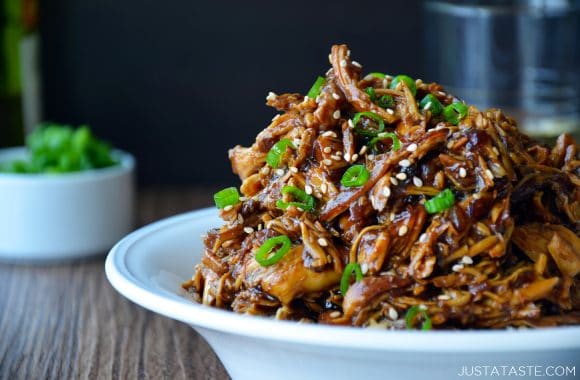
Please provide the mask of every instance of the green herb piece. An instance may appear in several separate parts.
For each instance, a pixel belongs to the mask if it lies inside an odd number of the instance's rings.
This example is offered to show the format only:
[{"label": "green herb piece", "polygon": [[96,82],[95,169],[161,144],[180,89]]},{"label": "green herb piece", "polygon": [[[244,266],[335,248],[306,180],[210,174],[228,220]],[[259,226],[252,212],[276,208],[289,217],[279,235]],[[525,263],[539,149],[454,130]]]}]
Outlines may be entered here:
[{"label": "green herb piece", "polygon": [[280,199],[276,201],[276,207],[285,210],[290,206],[294,206],[300,209],[308,212],[313,210],[315,206],[315,200],[313,196],[308,194],[304,191],[296,187],[292,186],[284,186],[281,191],[282,194],[289,194],[293,196],[297,201],[285,202]]},{"label": "green herb piece", "polygon": [[392,81],[390,85],[391,90],[392,89],[396,89],[399,83],[402,81],[405,83],[410,90],[414,97],[416,94],[416,85],[415,80],[410,77],[406,75],[397,75]]},{"label": "green herb piece", "polygon": [[288,148],[296,149],[293,143],[288,139],[282,139],[276,143],[269,151],[266,158],[266,162],[273,168],[277,168],[281,165],[282,158]]},{"label": "green herb piece", "polygon": [[414,328],[414,323],[415,317],[419,314],[421,314],[423,321],[421,326],[421,330],[426,331],[431,330],[432,326],[432,322],[427,312],[420,307],[416,305],[408,309],[405,316],[406,328],[410,330]]},{"label": "green herb piece", "polygon": [[[259,248],[256,252],[255,259],[260,265],[265,266],[270,266],[276,263],[281,260],[284,255],[290,250],[291,246],[291,241],[288,236],[284,235],[280,235],[266,240]],[[274,249],[281,244],[281,247],[275,250]],[[271,252],[274,250],[274,252],[272,255]]]},{"label": "green herb piece", "polygon": [[367,168],[363,165],[359,164],[360,165],[354,165],[348,168],[343,175],[341,179],[341,184],[346,187],[356,187],[364,185],[370,177],[370,173]]},{"label": "green herb piece", "polygon": [[452,207],[455,201],[455,197],[453,193],[450,189],[445,189],[434,197],[424,203],[425,208],[429,214],[439,213],[440,212],[448,209]]},{"label": "green herb piece", "polygon": [[346,266],[342,275],[340,283],[340,290],[343,296],[346,294],[350,285],[350,279],[353,273],[355,274],[355,282],[362,281],[363,275],[360,264],[356,263],[350,263],[346,265]]},{"label": "green herb piece", "polygon": [[221,190],[214,194],[214,200],[217,208],[222,209],[225,207],[237,204],[240,200],[240,195],[236,187],[230,187]]}]

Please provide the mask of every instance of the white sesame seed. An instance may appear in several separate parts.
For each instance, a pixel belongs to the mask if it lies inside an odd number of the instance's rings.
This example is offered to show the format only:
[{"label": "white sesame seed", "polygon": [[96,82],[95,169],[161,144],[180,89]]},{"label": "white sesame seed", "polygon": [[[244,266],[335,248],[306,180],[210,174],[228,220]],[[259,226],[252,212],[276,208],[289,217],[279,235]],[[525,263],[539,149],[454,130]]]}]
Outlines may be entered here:
[{"label": "white sesame seed", "polygon": [[337,151],[336,153],[335,151],[335,155],[340,156],[342,156],[343,153],[341,151]]},{"label": "white sesame seed", "polygon": [[306,194],[311,195],[313,191],[312,187],[310,185],[306,185],[305,188],[305,190]]},{"label": "white sesame seed", "polygon": [[351,160],[353,162],[357,160],[359,156],[358,157],[358,153],[357,155],[356,153],[352,155]]},{"label": "white sesame seed", "polygon": [[424,109],[425,111],[429,109],[431,107],[432,103],[433,102],[429,102],[423,107],[423,111]]},{"label": "white sesame seed", "polygon": [[332,154],[331,159],[337,161],[341,161],[342,159],[343,158],[339,155],[333,155]]},{"label": "white sesame seed", "polygon": [[465,168],[461,167],[459,170],[459,175],[461,178],[465,178],[467,174],[467,172]]},{"label": "white sesame seed", "polygon": [[351,53],[350,49],[348,49],[346,55],[348,57],[350,57]]},{"label": "white sesame seed", "polygon": [[389,216],[389,220],[392,221],[395,219],[395,213],[393,212],[391,212]]},{"label": "white sesame seed", "polygon": [[343,155],[345,156],[343,156],[345,161],[348,162],[350,162],[350,158],[351,158],[350,154],[347,151],[347,153]]},{"label": "white sesame seed", "polygon": [[368,149],[366,145],[365,145],[360,149],[359,154],[360,155],[362,155],[366,153],[367,149]]},{"label": "white sesame seed", "polygon": [[398,180],[396,178],[392,177],[390,177],[390,181],[392,185],[397,186],[398,184]]},{"label": "white sesame seed", "polygon": [[404,159],[400,161],[399,164],[402,167],[409,167],[411,164],[410,160],[406,159]]},{"label": "white sesame seed", "polygon": [[424,311],[427,310],[427,306],[423,304],[422,304],[418,305],[418,307],[419,309]]},{"label": "white sesame seed", "polygon": [[264,175],[268,175],[270,172],[270,168],[269,166],[265,166],[260,170],[262,171]]},{"label": "white sesame seed", "polygon": [[398,312],[395,309],[391,307],[388,311],[389,318],[392,320],[397,320],[399,315],[398,316]]},{"label": "white sesame seed", "polygon": [[262,224],[258,224],[257,229],[258,231],[262,230],[263,226]]},{"label": "white sesame seed", "polygon": [[273,92],[269,92],[266,98],[268,100],[273,100],[278,96]]},{"label": "white sesame seed", "polygon": [[320,186],[320,190],[324,195],[327,191],[327,185],[328,184],[324,183]]},{"label": "white sesame seed", "polygon": [[499,153],[498,149],[494,146],[493,148],[492,146],[492,151],[497,155],[499,155]]},{"label": "white sesame seed", "polygon": [[394,114],[394,112],[391,108],[387,108],[386,111],[388,113],[392,115]]},{"label": "white sesame seed", "polygon": [[347,123],[348,123],[349,128],[354,128],[354,125],[352,119],[349,119]]},{"label": "white sesame seed", "polygon": [[237,219],[238,223],[243,224],[244,220],[243,216],[240,214],[238,214]]},{"label": "white sesame seed", "polygon": [[362,65],[356,61],[352,61],[352,65],[358,67],[358,68],[362,68]]},{"label": "white sesame seed", "polygon": [[395,177],[400,180],[405,180],[407,179],[407,175],[405,173],[401,172],[399,173],[397,173]]},{"label": "white sesame seed", "polygon": [[437,93],[442,96],[446,96],[446,93],[442,91],[438,91]]},{"label": "white sesame seed", "polygon": [[333,318],[337,318],[341,316],[341,312],[336,310],[334,311],[333,311],[329,313],[329,317]]},{"label": "white sesame seed", "polygon": [[329,62],[333,63],[332,62],[332,57],[330,53],[328,56]]},{"label": "white sesame seed", "polygon": [[335,119],[339,119],[341,114],[340,111],[341,110],[336,110],[335,112],[334,110],[333,117]]},{"label": "white sesame seed", "polygon": [[389,197],[391,195],[391,191],[389,187],[384,187],[382,190],[382,192],[385,197]]},{"label": "white sesame seed", "polygon": [[310,98],[306,95],[305,95],[303,99],[303,102],[307,102]]},{"label": "white sesame seed", "polygon": [[453,264],[452,270],[455,272],[460,272],[464,267],[464,265],[462,264],[455,264],[454,266]]},{"label": "white sesame seed", "polygon": [[325,147],[323,150],[324,153],[331,153],[332,149],[331,147]]},{"label": "white sesame seed", "polygon": [[492,172],[490,171],[492,170],[486,169],[485,173],[487,177],[491,180],[495,179],[494,178],[494,176]]},{"label": "white sesame seed", "polygon": [[367,157],[369,160],[372,160],[376,157],[372,154],[368,154]]},{"label": "white sesame seed", "polygon": [[421,234],[419,238],[419,242],[423,243],[427,242],[428,238],[428,235],[426,233],[422,233],[424,234]]},{"label": "white sesame seed", "polygon": [[322,134],[323,137],[332,137],[336,138],[337,136],[335,132],[331,131],[327,131]]},{"label": "white sesame seed", "polygon": [[318,103],[320,102],[320,95],[319,95],[315,98],[315,102]]},{"label": "white sesame seed", "polygon": [[398,231],[398,235],[400,236],[404,236],[408,231],[408,226],[406,225],[404,225],[400,227]]},{"label": "white sesame seed", "polygon": [[466,265],[470,265],[473,264],[473,259],[469,256],[463,256],[462,260],[461,258],[461,263]]},{"label": "white sesame seed", "polygon": [[339,100],[340,98],[340,96],[336,93],[332,93],[332,97],[336,100]]},{"label": "white sesame seed", "polygon": [[328,159],[324,159],[323,162],[324,165],[328,166],[332,165],[332,160]]},{"label": "white sesame seed", "polygon": [[276,172],[277,175],[280,176],[284,175],[284,170],[282,169],[277,169]]},{"label": "white sesame seed", "polygon": [[255,231],[254,230],[252,227],[244,227],[244,229],[243,229],[245,233],[249,234]]},{"label": "white sesame seed", "polygon": [[418,147],[416,143],[413,143],[409,145],[406,149],[407,151],[412,152],[416,151]]},{"label": "white sesame seed", "polygon": [[326,239],[321,237],[317,240],[318,244],[322,247],[327,247],[328,245],[328,241],[327,243]]},{"label": "white sesame seed", "polygon": [[294,173],[298,173],[298,168],[297,168],[293,166],[292,165],[289,169],[290,171]]},{"label": "white sesame seed", "polygon": [[272,119],[272,121],[274,121],[280,117],[280,114],[276,114]]},{"label": "white sesame seed", "polygon": [[239,197],[239,200],[242,201],[242,202],[247,200],[247,197],[243,196]]},{"label": "white sesame seed", "polygon": [[387,88],[388,84],[387,78],[385,77],[382,82],[383,88]]},{"label": "white sesame seed", "polygon": [[361,263],[361,271],[363,275],[367,275],[366,274],[368,271],[369,270],[368,265],[367,263],[363,263],[362,265]]},{"label": "white sesame seed", "polygon": [[450,300],[451,298],[450,296],[446,294],[441,294],[443,295],[439,295],[437,298],[440,300]]},{"label": "white sesame seed", "polygon": [[296,207],[298,211],[302,212],[306,211],[304,209],[300,207]]},{"label": "white sesame seed", "polygon": [[414,176],[413,179],[413,184],[417,187],[422,187],[423,185],[423,181],[418,177]]},{"label": "white sesame seed", "polygon": [[223,210],[227,212],[228,211],[229,211],[233,209],[233,205],[228,205],[224,207]]},{"label": "white sesame seed", "polygon": [[340,62],[340,66],[342,67],[346,67],[347,65],[347,64],[346,60],[342,59]]}]

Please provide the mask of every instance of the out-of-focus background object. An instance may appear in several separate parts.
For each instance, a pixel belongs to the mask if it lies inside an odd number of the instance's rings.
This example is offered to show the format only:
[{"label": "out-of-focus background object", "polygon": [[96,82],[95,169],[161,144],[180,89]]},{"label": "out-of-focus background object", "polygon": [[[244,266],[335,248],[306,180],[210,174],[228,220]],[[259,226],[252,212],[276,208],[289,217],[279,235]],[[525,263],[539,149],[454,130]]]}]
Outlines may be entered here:
[{"label": "out-of-focus background object", "polygon": [[475,0],[449,1],[426,1],[424,5],[426,61],[427,78],[440,82],[452,93],[481,108],[495,107],[503,109],[518,121],[520,127],[533,136],[549,140],[564,132],[572,133],[578,138],[580,131],[580,0]]},{"label": "out-of-focus background object", "polygon": [[41,86],[39,66],[39,56],[38,4],[36,0],[0,0],[0,147],[21,145],[24,140],[25,131],[30,131],[41,119]]}]

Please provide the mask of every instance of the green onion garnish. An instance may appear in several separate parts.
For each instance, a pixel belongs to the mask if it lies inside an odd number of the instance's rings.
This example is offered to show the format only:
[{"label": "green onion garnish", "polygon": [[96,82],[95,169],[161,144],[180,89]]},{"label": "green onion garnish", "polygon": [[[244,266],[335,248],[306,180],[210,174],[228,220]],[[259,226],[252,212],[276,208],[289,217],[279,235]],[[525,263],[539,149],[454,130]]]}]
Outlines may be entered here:
[{"label": "green onion garnish", "polygon": [[[354,115],[353,119],[353,123],[355,130],[355,132],[361,135],[372,137],[376,136],[378,133],[383,132],[385,127],[383,119],[378,115],[372,112],[359,112]],[[360,122],[361,117],[365,117],[371,119],[372,119],[378,123],[378,130],[368,130],[358,126],[359,120]]]},{"label": "green onion garnish", "polygon": [[370,176],[370,173],[367,168],[363,165],[354,165],[348,168],[343,175],[341,179],[341,184],[346,187],[356,187],[364,185],[368,180]]},{"label": "green onion garnish", "polygon": [[392,81],[390,85],[391,90],[392,89],[396,89],[398,85],[401,81],[403,81],[411,91],[414,97],[416,94],[416,87],[415,80],[410,77],[406,75],[397,75]]},{"label": "green onion garnish", "polygon": [[308,212],[313,210],[315,205],[315,201],[313,196],[308,194],[304,191],[296,187],[292,186],[284,186],[281,191],[282,194],[289,194],[293,196],[297,201],[285,202],[280,199],[276,201],[276,207],[285,210],[290,206],[294,206],[298,208]]},{"label": "green onion garnish", "polygon": [[448,209],[452,207],[455,201],[455,197],[453,193],[450,189],[445,189],[445,190],[436,195],[436,196],[425,202],[424,206],[428,213],[431,214],[437,213]]},{"label": "green onion garnish", "polygon": [[325,81],[325,77],[318,76],[316,80],[309,91],[307,95],[310,99],[314,99],[320,95],[321,91],[321,89]]},{"label": "green onion garnish", "polygon": [[420,307],[416,305],[408,309],[405,316],[406,328],[409,330],[413,329],[414,324],[413,323],[416,316],[420,313],[423,318],[423,322],[420,330],[431,330],[432,326],[431,320],[427,312]]},{"label": "green onion garnish", "polygon": [[389,108],[394,106],[394,100],[392,96],[390,95],[384,95],[380,97],[376,103],[381,107],[384,108]]},{"label": "green onion garnish", "polygon": [[384,79],[386,76],[386,74],[378,72],[372,72],[367,75],[369,75],[380,79]]},{"label": "green onion garnish", "polygon": [[387,132],[383,132],[381,133],[380,133],[369,142],[369,146],[374,150],[376,151],[376,143],[385,139],[391,139],[392,141],[392,151],[396,151],[400,149],[401,143],[400,145],[400,141],[396,135],[397,134]]},{"label": "green onion garnish", "polygon": [[433,95],[431,94],[427,94],[421,101],[419,105],[421,109],[426,110],[426,109],[430,110],[432,115],[436,116],[440,114],[443,110],[443,106],[439,100]]},{"label": "green onion garnish", "polygon": [[214,200],[217,208],[222,209],[227,206],[238,204],[240,196],[236,187],[230,187],[222,190],[214,194]]},{"label": "green onion garnish", "polygon": [[445,107],[443,111],[444,116],[445,120],[449,122],[454,125],[456,125],[467,115],[468,107],[464,104],[460,102],[455,102]]},{"label": "green onion garnish", "polygon": [[375,103],[376,97],[375,89],[372,87],[367,87],[365,90],[365,91],[369,96],[371,101]]},{"label": "green onion garnish", "polygon": [[278,168],[281,162],[283,156],[286,152],[287,148],[297,149],[296,148],[293,143],[288,139],[281,139],[272,147],[268,153],[266,158],[266,162],[273,168]]},{"label": "green onion garnish", "polygon": [[[291,245],[291,241],[288,236],[284,235],[280,235],[266,240],[259,248],[256,252],[255,259],[260,265],[265,266],[270,266],[276,263],[281,260],[284,255],[290,250]],[[282,245],[279,249],[275,250],[273,254],[270,254],[278,245]]]},{"label": "green onion garnish", "polygon": [[363,279],[363,275],[361,267],[358,263],[348,263],[345,268],[340,282],[340,289],[343,296],[346,294],[350,285],[350,279],[353,272],[355,273],[355,281],[357,282]]}]

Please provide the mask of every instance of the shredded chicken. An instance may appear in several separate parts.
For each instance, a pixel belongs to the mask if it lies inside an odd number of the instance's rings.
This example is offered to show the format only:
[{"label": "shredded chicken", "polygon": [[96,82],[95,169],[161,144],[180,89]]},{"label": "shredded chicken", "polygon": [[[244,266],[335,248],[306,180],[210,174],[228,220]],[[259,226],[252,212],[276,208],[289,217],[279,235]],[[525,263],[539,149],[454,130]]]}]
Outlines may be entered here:
[{"label": "shredded chicken", "polygon": [[[361,76],[362,66],[351,59],[346,45],[335,45],[329,57],[331,66],[315,99],[299,94],[269,94],[266,103],[281,112],[257,137],[251,148],[237,146],[229,151],[233,171],[242,179],[240,201],[219,211],[226,224],[207,233],[202,261],[197,265],[192,280],[183,285],[197,302],[237,312],[287,319],[341,325],[406,328],[405,314],[415,307],[421,310],[418,321],[428,319],[436,329],[491,328],[580,324],[580,163],[576,143],[569,135],[561,135],[553,149],[542,145],[519,132],[514,121],[495,108],[483,112],[470,105],[457,122],[430,106],[418,105],[430,93],[445,107],[459,101],[436,83],[393,81],[392,76]],[[262,264],[255,254],[270,238],[286,236],[292,245],[275,263]],[[368,172],[368,178],[349,187],[341,180],[350,167],[361,164]],[[283,138],[293,143],[282,155],[280,166],[271,167],[266,155]],[[453,203],[434,211],[427,207],[443,190],[450,190],[454,196]],[[311,209],[300,203],[282,190],[289,186],[300,190],[315,206]],[[344,274],[348,263],[358,267],[363,276],[357,280]],[[392,137],[377,140],[380,133],[395,134],[399,149]],[[341,277],[350,284],[344,295],[341,289]],[[376,100],[382,96],[392,97],[390,105]],[[352,125],[356,113],[367,113],[359,118],[359,125]]]}]

